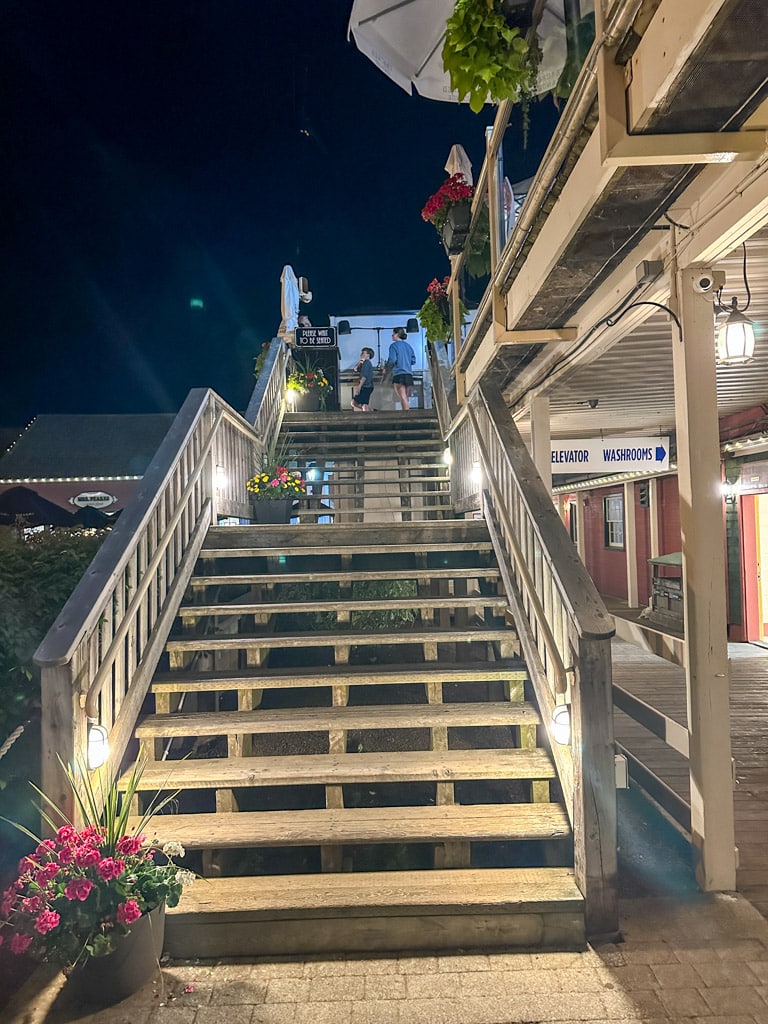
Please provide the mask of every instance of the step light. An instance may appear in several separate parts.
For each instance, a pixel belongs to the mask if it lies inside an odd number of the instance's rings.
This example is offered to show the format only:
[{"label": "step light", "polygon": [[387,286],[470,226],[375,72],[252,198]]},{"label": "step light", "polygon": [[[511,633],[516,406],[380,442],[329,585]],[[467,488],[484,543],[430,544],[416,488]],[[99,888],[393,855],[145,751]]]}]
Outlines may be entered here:
[{"label": "step light", "polygon": [[555,742],[564,745],[570,744],[571,735],[570,714],[570,705],[566,704],[561,704],[556,706],[553,712],[551,721],[552,727],[552,735]]},{"label": "step light", "polygon": [[108,732],[106,728],[94,721],[89,721],[87,735],[87,750],[86,761],[89,770],[94,770],[100,767],[107,761],[109,754]]}]

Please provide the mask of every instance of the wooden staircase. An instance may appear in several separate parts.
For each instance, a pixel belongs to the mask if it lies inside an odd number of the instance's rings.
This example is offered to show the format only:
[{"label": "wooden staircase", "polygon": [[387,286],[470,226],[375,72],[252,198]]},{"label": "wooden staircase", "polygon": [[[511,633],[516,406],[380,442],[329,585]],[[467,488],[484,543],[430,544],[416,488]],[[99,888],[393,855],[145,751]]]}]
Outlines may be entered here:
[{"label": "wooden staircase", "polygon": [[347,412],[318,414],[296,413],[285,416],[279,442],[292,453],[292,465],[301,470],[308,483],[308,495],[296,504],[298,522],[333,522],[338,523],[412,521],[452,518],[449,466],[443,460],[444,448],[434,411],[429,410],[369,414]]},{"label": "wooden staircase", "polygon": [[[442,470],[430,495],[441,503],[401,505],[387,523],[367,520],[371,508],[340,506],[334,525],[244,526],[211,528],[152,686],[154,705],[135,730],[151,759],[142,779],[143,790],[180,789],[176,811],[153,819],[159,840],[178,839],[188,848],[188,864],[203,875],[168,916],[166,950],[178,957],[407,951],[468,948],[571,949],[585,947],[584,904],[573,877],[571,834],[550,753],[538,745],[539,721],[500,590],[500,576],[484,521],[431,518],[447,514]],[[300,458],[356,473],[369,471],[370,459],[385,458],[385,431],[374,416],[327,414],[314,423],[318,445],[304,441],[304,415],[291,416],[286,431]],[[438,466],[440,449],[420,416],[398,412],[388,447],[420,452]],[[396,453],[397,471],[418,472],[417,458]],[[351,419],[375,423],[376,444],[366,439]]]}]

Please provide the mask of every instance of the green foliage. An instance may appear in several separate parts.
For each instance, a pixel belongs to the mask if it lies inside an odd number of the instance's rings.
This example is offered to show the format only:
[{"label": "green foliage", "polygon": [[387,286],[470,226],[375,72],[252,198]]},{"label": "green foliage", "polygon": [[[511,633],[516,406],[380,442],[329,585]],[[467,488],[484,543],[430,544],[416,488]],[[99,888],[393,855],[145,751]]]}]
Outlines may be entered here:
[{"label": "green foliage", "polygon": [[501,0],[457,0],[453,13],[447,22],[445,42],[442,53],[443,68],[449,73],[451,87],[457,91],[461,100],[468,96],[470,108],[476,113],[480,112],[490,96],[492,101],[499,102],[505,99],[523,103],[525,112],[534,92],[541,53],[534,29],[523,37],[519,28],[510,26],[502,11]]},{"label": "green foliage", "polygon": [[[389,609],[352,611],[350,624],[353,629],[364,631],[386,630],[409,624],[415,621],[417,613],[415,609]],[[275,598],[281,602],[338,601],[343,598],[339,583],[327,582],[277,584]],[[372,581],[354,581],[351,586],[351,596],[353,600],[376,600],[417,597],[416,581],[412,580]],[[338,627],[336,613],[331,611],[300,613],[290,617],[291,627],[317,631],[334,630]]]},{"label": "green foliage", "polygon": [[27,718],[33,706],[39,702],[40,674],[32,659],[34,652],[97,551],[104,534],[89,534],[73,531],[36,533],[25,542],[16,530],[3,528],[0,532],[0,742],[21,722]]},{"label": "green foliage", "polygon": [[[449,296],[447,290],[449,279],[447,275],[441,283],[435,277],[427,289],[428,297],[417,314],[421,326],[425,332],[426,338],[429,343],[441,342],[446,343],[452,339],[453,328]],[[462,325],[468,312],[464,304],[460,301],[459,306]]]},{"label": "green foliage", "polygon": [[258,355],[254,360],[254,378],[258,379],[265,363],[270,350],[271,344],[270,342],[264,342]]}]

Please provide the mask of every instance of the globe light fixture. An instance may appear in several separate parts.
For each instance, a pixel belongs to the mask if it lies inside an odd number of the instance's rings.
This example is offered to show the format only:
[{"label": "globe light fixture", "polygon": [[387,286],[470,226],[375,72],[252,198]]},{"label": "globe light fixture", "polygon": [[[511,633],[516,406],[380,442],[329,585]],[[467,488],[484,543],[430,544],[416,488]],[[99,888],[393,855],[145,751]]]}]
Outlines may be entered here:
[{"label": "globe light fixture", "polygon": [[721,319],[716,328],[716,356],[718,364],[728,366],[745,364],[753,360],[755,340],[753,322],[739,311],[737,298],[733,296],[730,313]]}]

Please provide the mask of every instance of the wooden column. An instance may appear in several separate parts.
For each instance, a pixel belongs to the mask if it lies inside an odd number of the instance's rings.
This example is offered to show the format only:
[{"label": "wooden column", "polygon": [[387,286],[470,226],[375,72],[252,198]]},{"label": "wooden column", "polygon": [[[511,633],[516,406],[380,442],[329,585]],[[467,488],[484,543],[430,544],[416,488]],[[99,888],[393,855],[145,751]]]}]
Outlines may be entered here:
[{"label": "wooden column", "polygon": [[639,603],[638,588],[637,545],[637,535],[635,505],[635,484],[631,481],[626,481],[624,485],[625,552],[626,558],[627,584],[627,601],[630,608],[637,608]]},{"label": "wooden column", "polygon": [[547,489],[551,493],[552,487],[550,413],[550,403],[548,397],[536,396],[530,402],[531,428],[531,455],[538,471]]},{"label": "wooden column", "polygon": [[686,674],[690,741],[691,823],[694,846],[698,853],[697,878],[704,891],[735,890],[735,841],[729,705],[729,678],[726,625],[725,564],[712,303],[711,298],[693,292],[694,271],[679,269],[672,284],[683,335],[673,326],[673,352],[684,597],[684,618],[687,655]]}]

